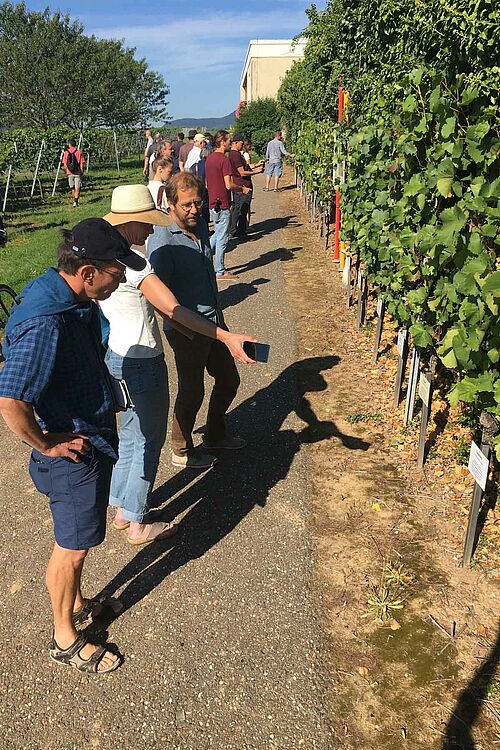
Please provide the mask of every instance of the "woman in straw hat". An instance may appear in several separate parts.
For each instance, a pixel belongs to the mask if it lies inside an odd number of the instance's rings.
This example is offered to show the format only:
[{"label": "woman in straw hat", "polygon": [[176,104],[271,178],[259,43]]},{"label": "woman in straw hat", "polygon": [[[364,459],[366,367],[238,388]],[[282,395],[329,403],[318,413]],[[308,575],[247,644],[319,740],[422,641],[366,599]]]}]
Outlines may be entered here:
[{"label": "woman in straw hat", "polygon": [[[174,294],[159,280],[148,261],[145,270],[138,272],[126,270],[126,279],[107,301],[101,302],[101,308],[110,325],[110,331],[106,363],[112,376],[126,382],[132,404],[122,413],[119,452],[119,459],[114,468],[110,494],[110,505],[117,509],[113,523],[114,529],[128,529],[127,537],[129,544],[140,545],[170,536],[177,531],[177,525],[161,521],[149,522],[149,495],[155,480],[161,450],[165,440],[169,399],[167,373],[161,337],[155,315],[155,309],[173,326],[189,337],[191,331],[222,341],[237,361],[248,364],[254,362],[243,352],[244,341],[254,341],[253,337],[227,332],[205,318],[180,305]],[[172,220],[156,207],[146,185],[126,185],[115,188],[112,195],[111,210],[104,218],[120,232],[130,246],[143,246],[154,225],[167,226]],[[212,455],[200,455],[190,468],[210,468],[217,461]]]}]

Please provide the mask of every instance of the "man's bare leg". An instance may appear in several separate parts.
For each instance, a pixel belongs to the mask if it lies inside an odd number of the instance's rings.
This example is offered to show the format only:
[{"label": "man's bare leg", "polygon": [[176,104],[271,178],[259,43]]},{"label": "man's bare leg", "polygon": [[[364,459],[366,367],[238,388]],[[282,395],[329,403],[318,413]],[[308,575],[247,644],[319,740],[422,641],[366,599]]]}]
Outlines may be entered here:
[{"label": "man's bare leg", "polygon": [[266,176],[266,181],[265,190],[268,191],[269,189],[271,178],[271,176],[267,175]]},{"label": "man's bare leg", "polygon": [[[59,648],[65,650],[74,643],[78,635],[72,619],[74,611],[80,608],[83,604],[80,585],[83,566],[88,550],[74,550],[62,548],[56,542],[47,567],[46,576],[46,583],[51,601],[54,623],[54,638]],[[110,652],[106,652],[98,667],[99,672],[117,662],[118,656]],[[89,643],[82,648],[80,655],[82,659],[89,659],[98,647]]]},{"label": "man's bare leg", "polygon": [[274,190],[276,191],[278,190],[279,180],[280,179],[278,175],[275,175],[275,179]]}]

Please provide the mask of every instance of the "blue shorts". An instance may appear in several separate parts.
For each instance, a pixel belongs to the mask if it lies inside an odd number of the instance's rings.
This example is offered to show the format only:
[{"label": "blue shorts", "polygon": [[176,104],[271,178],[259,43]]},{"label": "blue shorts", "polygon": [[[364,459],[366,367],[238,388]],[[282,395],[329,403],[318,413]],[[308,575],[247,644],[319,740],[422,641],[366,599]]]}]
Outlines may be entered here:
[{"label": "blue shorts", "polygon": [[50,458],[33,449],[30,461],[29,472],[37,490],[49,497],[54,526],[54,533],[57,544],[62,548],[76,550],[83,550],[99,545],[104,540],[106,528],[106,518],[112,469],[114,463],[112,459],[92,446],[90,451],[78,464],[67,458]]},{"label": "blue shorts", "polygon": [[277,162],[279,163],[269,163],[266,169],[266,175],[270,177],[274,175],[273,174],[277,177],[281,177],[283,173],[282,166],[282,162]]}]

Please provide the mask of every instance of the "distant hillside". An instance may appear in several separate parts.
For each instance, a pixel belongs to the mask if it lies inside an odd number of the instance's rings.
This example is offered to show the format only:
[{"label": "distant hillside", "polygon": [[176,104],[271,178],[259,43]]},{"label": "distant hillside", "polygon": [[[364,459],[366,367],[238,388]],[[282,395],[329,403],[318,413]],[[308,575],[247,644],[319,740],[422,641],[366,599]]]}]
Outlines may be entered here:
[{"label": "distant hillside", "polygon": [[202,130],[205,129],[221,129],[230,127],[235,119],[235,111],[226,116],[218,118],[184,118],[173,120],[168,123],[168,127],[185,127]]}]

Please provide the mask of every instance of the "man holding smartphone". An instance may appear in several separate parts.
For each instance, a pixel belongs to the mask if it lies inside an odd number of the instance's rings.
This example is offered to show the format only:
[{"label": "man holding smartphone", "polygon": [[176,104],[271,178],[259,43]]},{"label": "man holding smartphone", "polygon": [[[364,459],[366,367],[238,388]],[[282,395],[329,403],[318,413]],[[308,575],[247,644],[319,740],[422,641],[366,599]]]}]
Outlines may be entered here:
[{"label": "man holding smartphone", "polygon": [[[204,399],[204,382],[205,370],[214,380],[207,416],[203,445],[207,449],[241,449],[247,444],[244,439],[226,434],[225,415],[238,390],[240,378],[232,356],[222,342],[195,333],[191,340],[165,323],[164,328],[168,342],[174,353],[178,377],[178,388],[172,423],[172,463],[176,466],[197,469],[210,468],[215,462],[213,455],[194,446],[192,434],[196,418]],[[219,303],[217,285],[212,262],[212,254],[206,224],[201,217],[203,186],[195,176],[188,172],[182,172],[173,176],[166,185],[169,213],[174,223],[167,227],[156,227],[148,242],[148,256],[155,273],[173,293],[180,304],[203,316],[220,327],[227,330]],[[252,359],[248,358],[245,363],[252,363]]]}]

